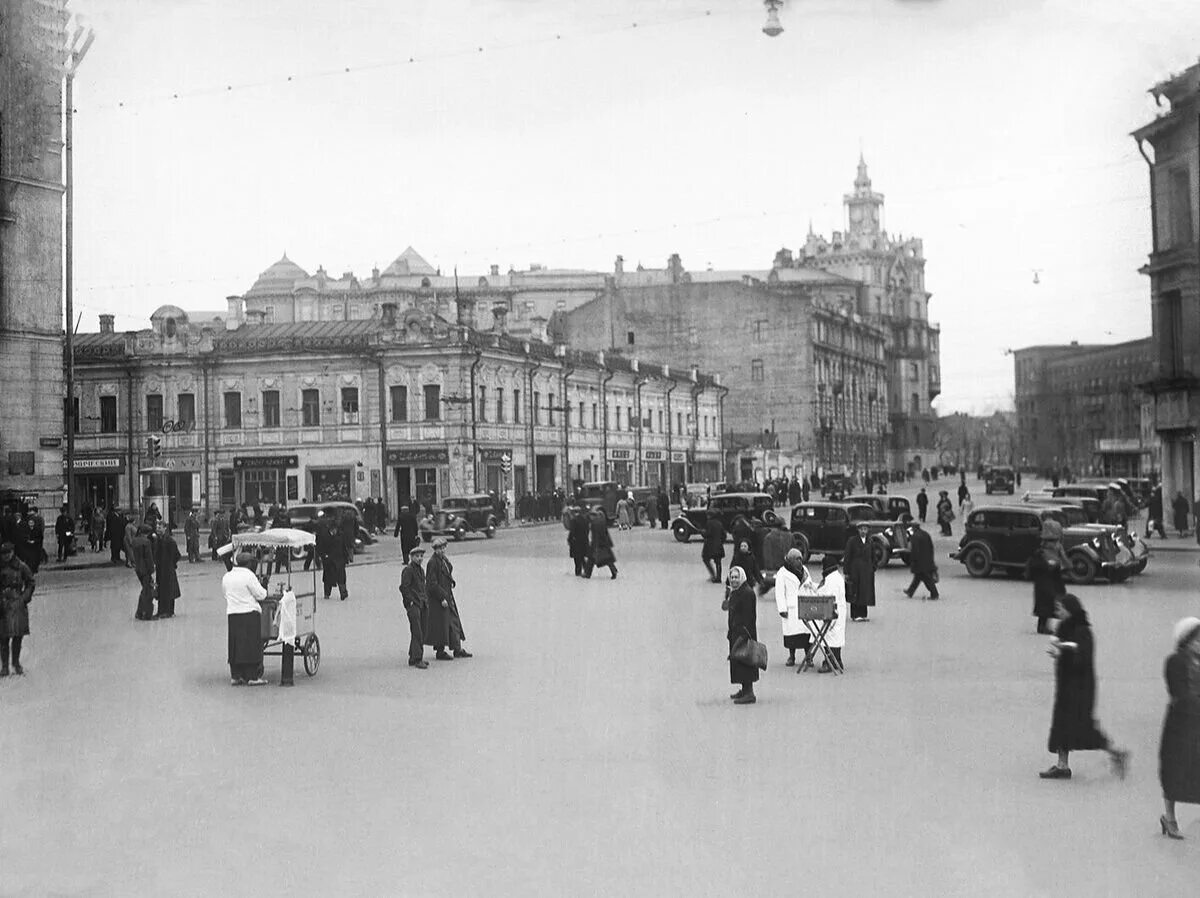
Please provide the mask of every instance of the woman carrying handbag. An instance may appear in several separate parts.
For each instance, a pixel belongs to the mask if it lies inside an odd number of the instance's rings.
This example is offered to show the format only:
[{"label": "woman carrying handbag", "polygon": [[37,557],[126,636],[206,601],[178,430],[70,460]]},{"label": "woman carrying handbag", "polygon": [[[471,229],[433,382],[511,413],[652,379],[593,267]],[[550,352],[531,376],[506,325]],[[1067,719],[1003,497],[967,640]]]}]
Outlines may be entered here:
[{"label": "woman carrying handbag", "polygon": [[740,690],[730,696],[736,704],[752,704],[756,702],[753,685],[759,678],[759,666],[755,663],[749,663],[749,655],[761,644],[757,642],[757,599],[754,589],[746,580],[745,572],[739,567],[735,566],[729,570],[727,585],[727,595],[721,607],[728,612],[728,630],[727,635],[729,647],[730,682],[741,686]]}]

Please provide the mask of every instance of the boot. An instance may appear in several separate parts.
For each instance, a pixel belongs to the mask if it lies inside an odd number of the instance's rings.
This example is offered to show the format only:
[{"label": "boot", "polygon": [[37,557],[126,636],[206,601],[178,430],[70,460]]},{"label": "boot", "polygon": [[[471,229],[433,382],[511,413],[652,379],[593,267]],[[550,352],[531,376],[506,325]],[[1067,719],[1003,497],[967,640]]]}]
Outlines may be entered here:
[{"label": "boot", "polygon": [[746,687],[742,686],[738,691],[730,695],[730,699],[736,700],[742,697],[746,692]]},{"label": "boot", "polygon": [[734,699],[734,704],[752,704],[756,702],[756,697],[751,687],[748,687],[744,694]]}]

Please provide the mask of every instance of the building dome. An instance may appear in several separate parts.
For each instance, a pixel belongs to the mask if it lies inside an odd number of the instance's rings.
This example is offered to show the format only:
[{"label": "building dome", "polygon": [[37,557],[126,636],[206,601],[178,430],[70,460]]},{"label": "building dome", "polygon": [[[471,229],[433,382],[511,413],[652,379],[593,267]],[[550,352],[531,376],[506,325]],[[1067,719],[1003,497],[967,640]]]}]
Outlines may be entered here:
[{"label": "building dome", "polygon": [[288,258],[285,252],[281,259],[262,272],[251,288],[247,292],[247,296],[270,294],[291,294],[296,281],[310,277],[307,272]]}]

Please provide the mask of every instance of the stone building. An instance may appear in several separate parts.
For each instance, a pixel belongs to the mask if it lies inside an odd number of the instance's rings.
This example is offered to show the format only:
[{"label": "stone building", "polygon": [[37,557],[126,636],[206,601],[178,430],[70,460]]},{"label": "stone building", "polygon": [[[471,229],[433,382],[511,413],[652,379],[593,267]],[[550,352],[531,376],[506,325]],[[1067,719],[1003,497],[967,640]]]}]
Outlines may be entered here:
[{"label": "stone building", "polygon": [[63,499],[62,449],[64,422],[63,309],[63,115],[62,82],[66,17],[65,0],[17,0],[0,4],[0,368],[4,373],[0,412],[0,502],[37,505],[51,521]]},{"label": "stone building", "polygon": [[1195,449],[1200,423],[1200,228],[1200,128],[1200,63],[1154,86],[1151,91],[1161,110],[1154,120],[1132,133],[1149,167],[1152,223],[1152,241],[1148,262],[1140,270],[1151,279],[1153,369],[1143,386],[1153,400],[1153,426],[1162,442],[1162,477],[1165,497],[1180,492],[1190,498],[1197,496],[1200,460]]},{"label": "stone building", "polygon": [[1078,344],[1025,347],[1014,352],[1015,398],[1018,432],[1015,462],[1042,472],[1067,469],[1076,474],[1100,474],[1110,476],[1146,476],[1159,469],[1159,443],[1144,425],[1147,402],[1139,386],[1153,374],[1153,346],[1150,338],[1109,345]]},{"label": "stone building", "polygon": [[[266,324],[259,313],[235,326],[203,314],[201,322],[175,306],[159,307],[146,330],[117,334],[111,316],[102,316],[100,333],[79,335],[75,352],[81,431],[77,438],[77,488],[83,497],[138,508],[156,491],[169,493],[175,511],[198,503],[205,511],[245,503],[384,496],[393,514],[402,496],[436,504],[444,496],[490,489],[516,496],[566,487],[574,480],[607,479],[653,485],[719,477],[722,396],[725,392],[715,377],[626,357],[575,350],[441,319],[431,301],[405,312],[386,302],[374,318]],[[156,438],[162,454],[152,465],[147,440]]]}]

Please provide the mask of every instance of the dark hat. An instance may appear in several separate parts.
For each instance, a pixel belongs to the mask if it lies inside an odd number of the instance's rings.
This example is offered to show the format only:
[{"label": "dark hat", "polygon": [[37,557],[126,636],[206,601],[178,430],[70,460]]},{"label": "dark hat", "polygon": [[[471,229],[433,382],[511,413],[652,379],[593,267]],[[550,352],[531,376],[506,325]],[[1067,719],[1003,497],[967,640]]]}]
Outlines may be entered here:
[{"label": "dark hat", "polygon": [[827,554],[823,557],[822,566],[822,574],[826,575],[841,568],[841,558],[835,555]]},{"label": "dark hat", "polygon": [[915,522],[911,514],[905,513],[900,516],[900,522],[906,524]]}]

